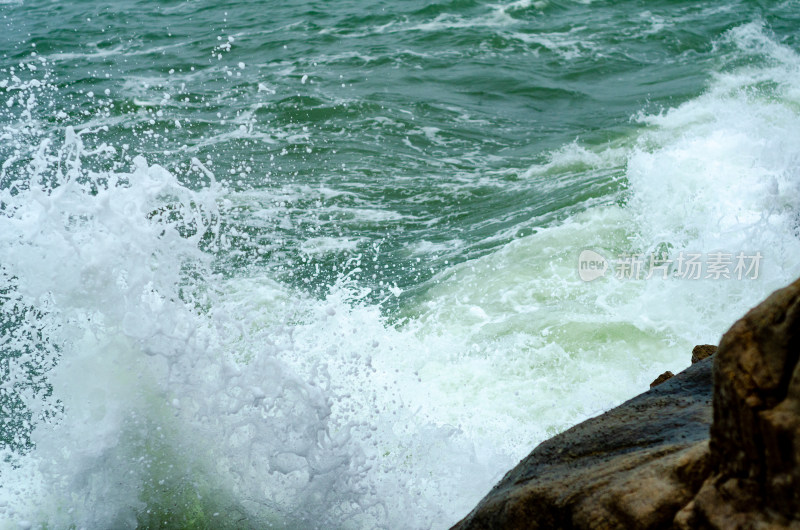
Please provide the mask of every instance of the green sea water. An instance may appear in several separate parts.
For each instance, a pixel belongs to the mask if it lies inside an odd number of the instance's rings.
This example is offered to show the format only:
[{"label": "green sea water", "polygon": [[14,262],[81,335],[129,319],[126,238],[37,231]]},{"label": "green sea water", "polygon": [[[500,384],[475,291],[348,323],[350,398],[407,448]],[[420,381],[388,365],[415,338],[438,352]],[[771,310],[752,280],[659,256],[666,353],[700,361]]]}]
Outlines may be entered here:
[{"label": "green sea water", "polygon": [[[445,528],[464,516],[502,474],[542,440],[645,390],[658,373],[687,366],[693,344],[714,342],[744,311],[800,272],[800,2],[445,1],[131,2],[0,0],[0,519],[0,528]],[[707,265],[715,253],[730,260],[722,276],[707,268],[695,279],[680,276],[679,260],[694,252]],[[667,278],[625,275],[624,258],[636,255],[645,270],[653,256],[672,265]],[[616,267],[592,282],[581,276],[579,255],[594,250]],[[759,257],[758,268],[736,276],[737,255]]]}]

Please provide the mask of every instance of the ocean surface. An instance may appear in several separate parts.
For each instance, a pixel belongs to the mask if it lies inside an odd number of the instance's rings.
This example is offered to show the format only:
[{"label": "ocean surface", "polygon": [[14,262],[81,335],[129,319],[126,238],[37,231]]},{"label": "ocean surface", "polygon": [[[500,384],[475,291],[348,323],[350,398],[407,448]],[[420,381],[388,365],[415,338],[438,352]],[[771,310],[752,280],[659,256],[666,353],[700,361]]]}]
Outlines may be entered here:
[{"label": "ocean surface", "polygon": [[800,275],[800,1],[721,2],[520,0],[211,2],[0,0],[0,528],[97,529],[151,528],[440,529],[461,519],[501,476],[539,442],[642,392],[659,373],[686,368],[694,344],[715,343],[735,320],[769,293]]}]

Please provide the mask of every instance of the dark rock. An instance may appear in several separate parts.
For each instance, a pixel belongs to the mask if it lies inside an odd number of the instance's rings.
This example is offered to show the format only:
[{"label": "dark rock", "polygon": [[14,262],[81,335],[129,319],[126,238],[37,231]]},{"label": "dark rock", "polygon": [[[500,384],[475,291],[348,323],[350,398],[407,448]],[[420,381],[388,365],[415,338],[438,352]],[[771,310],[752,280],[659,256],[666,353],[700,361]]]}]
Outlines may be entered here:
[{"label": "dark rock", "polygon": [[714,423],[711,431],[712,475],[703,485],[695,500],[680,513],[676,521],[679,528],[800,528],[800,363],[800,279],[791,285],[772,294],[765,302],[753,309],[723,336],[714,364]]},{"label": "dark rock", "polygon": [[657,377],[650,385],[651,389],[658,385],[663,383],[676,375],[670,371],[666,371]]},{"label": "dark rock", "polygon": [[460,529],[494,528],[498,529],[609,528],[656,528],[670,524],[676,512],[690,501],[709,473],[708,452],[709,427],[712,419],[711,359],[696,364],[655,388],[600,416],[588,420],[541,444],[513,470],[506,475],[467,517],[454,527]]},{"label": "dark rock", "polygon": [[[776,292],[740,320],[725,334],[715,355],[698,361],[671,379],[602,415],[586,421],[540,445],[498,483],[470,514],[457,524],[455,529],[553,529],[557,528],[602,529],[800,529],[800,280]],[[713,426],[712,421],[712,365],[713,369]]]},{"label": "dark rock", "polygon": [[717,353],[718,347],[714,345],[698,345],[693,348],[691,361],[694,363],[711,356]]}]

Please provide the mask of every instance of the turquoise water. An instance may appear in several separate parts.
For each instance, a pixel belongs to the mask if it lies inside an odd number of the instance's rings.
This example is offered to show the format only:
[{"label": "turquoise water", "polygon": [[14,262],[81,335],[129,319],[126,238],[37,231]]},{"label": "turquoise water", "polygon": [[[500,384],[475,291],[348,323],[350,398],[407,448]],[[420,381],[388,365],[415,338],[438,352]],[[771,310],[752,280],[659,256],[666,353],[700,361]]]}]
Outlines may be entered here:
[{"label": "turquoise water", "polygon": [[[0,453],[0,528],[444,528],[460,519],[510,467],[546,438],[643,391],[660,372],[686,367],[693,344],[713,342],[747,309],[800,273],[800,5],[796,2],[536,2],[530,1],[213,3],[209,2],[53,2],[0,0]],[[670,262],[669,278],[624,275],[624,258],[633,255]],[[727,255],[726,274],[682,278],[679,261],[692,253],[708,263]],[[605,277],[582,280],[579,255],[592,249],[612,265]],[[738,254],[760,267],[736,271]]]}]

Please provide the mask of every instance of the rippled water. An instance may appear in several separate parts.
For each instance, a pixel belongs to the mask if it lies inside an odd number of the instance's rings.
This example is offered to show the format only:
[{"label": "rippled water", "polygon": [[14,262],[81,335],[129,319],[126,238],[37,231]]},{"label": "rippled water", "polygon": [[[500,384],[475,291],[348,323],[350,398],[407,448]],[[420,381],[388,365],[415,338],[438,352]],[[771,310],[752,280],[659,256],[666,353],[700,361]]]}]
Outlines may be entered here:
[{"label": "rippled water", "polygon": [[[796,2],[401,2],[168,2],[72,3],[21,0],[0,2],[0,447],[0,528],[444,528],[460,519],[512,465],[549,436],[638,394],[661,372],[686,367],[693,344],[715,342],[733,321],[768,293],[798,276],[800,255],[800,5]],[[612,266],[601,279],[582,281],[578,255],[594,250]],[[680,278],[683,257],[724,262],[727,279],[705,268],[699,279]],[[650,255],[670,265],[669,278],[647,277]],[[632,255],[641,261],[641,279],[625,274]],[[736,271],[739,255],[760,267]]]}]

